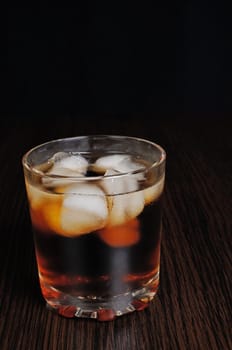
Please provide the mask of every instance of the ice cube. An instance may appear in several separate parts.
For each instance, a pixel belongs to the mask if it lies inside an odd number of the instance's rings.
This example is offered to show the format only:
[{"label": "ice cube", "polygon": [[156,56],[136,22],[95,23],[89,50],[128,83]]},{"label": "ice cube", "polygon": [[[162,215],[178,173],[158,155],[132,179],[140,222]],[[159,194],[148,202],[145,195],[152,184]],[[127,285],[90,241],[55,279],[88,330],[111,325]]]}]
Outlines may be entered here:
[{"label": "ice cube", "polygon": [[145,170],[145,166],[140,163],[133,161],[129,156],[118,163],[115,169],[116,170],[122,173],[126,173],[141,170]]},{"label": "ice cube", "polygon": [[137,217],[142,211],[144,207],[144,197],[142,193],[142,191],[137,191],[139,192],[135,192],[121,195],[116,195],[112,197],[112,205],[109,216],[109,220],[108,225],[110,226],[114,226],[123,224],[132,219]]},{"label": "ice cube", "polygon": [[137,217],[142,211],[144,207],[144,196],[143,191],[138,191],[138,183],[136,179],[131,177],[132,176],[117,175],[117,172],[108,170],[106,173],[108,175],[115,175],[117,176],[107,178],[107,177],[103,179],[102,186],[108,196],[109,210],[110,208],[108,225],[111,226],[120,225],[132,219]]},{"label": "ice cube", "polygon": [[[116,154],[115,155],[111,155],[102,157],[98,159],[97,160],[93,166],[92,166],[95,171],[103,173],[107,171],[108,170],[112,170],[117,171],[121,173],[127,173],[136,171],[141,170],[145,170],[145,166],[142,164],[133,160],[132,160],[130,155],[126,155]],[[142,180],[145,178],[144,177],[143,173],[139,173],[134,175],[137,179],[138,180]]]},{"label": "ice cube", "polygon": [[105,172],[105,176],[102,182],[102,186],[104,190],[108,195],[123,194],[128,192],[135,191],[138,189],[138,184],[136,179],[131,177],[130,179],[125,174],[125,176],[120,174],[120,172],[110,169]]},{"label": "ice cube", "polygon": [[92,165],[94,171],[99,172],[103,173],[110,169],[117,170],[117,165],[124,160],[128,158],[129,158],[129,156],[124,154],[114,154],[112,155],[104,156],[97,159],[95,163]]},{"label": "ice cube", "polygon": [[53,168],[49,170],[46,174],[49,175],[58,176],[71,177],[82,176],[84,175],[74,170],[67,168],[60,167],[56,167],[54,166]]},{"label": "ice cube", "polygon": [[99,233],[100,238],[107,244],[113,247],[125,247],[133,245],[139,242],[140,236],[139,221],[135,218],[122,225],[121,225],[110,227],[103,228]]},{"label": "ice cube", "polygon": [[47,174],[43,176],[42,181],[43,185],[47,187],[55,187],[66,186],[72,184],[78,178],[82,178],[85,176],[84,175],[76,171],[66,168],[53,167]]},{"label": "ice cube", "polygon": [[75,180],[68,178],[72,176],[74,178],[82,176],[86,173],[88,166],[88,162],[85,158],[80,155],[70,155],[64,152],[57,152],[51,159],[53,166],[48,170],[46,174],[42,179],[42,183],[47,187],[51,187],[64,186],[70,184]]},{"label": "ice cube", "polygon": [[75,184],[67,188],[65,193],[61,211],[61,224],[63,235],[71,237],[83,234],[89,233],[96,230],[100,229],[104,227],[107,221],[108,215],[108,211],[106,198],[104,193],[97,185],[93,184]]},{"label": "ice cube", "polygon": [[69,157],[69,153],[65,152],[58,152],[52,155],[54,156],[51,157],[49,161],[52,161],[50,162],[55,163],[63,159],[64,158],[65,158]]},{"label": "ice cube", "polygon": [[52,159],[53,159],[54,164],[52,168],[49,172],[50,173],[56,174],[56,171],[61,168],[65,168],[76,172],[81,174],[85,174],[87,170],[88,166],[88,162],[83,156],[79,155],[70,155],[66,153],[62,152],[59,152],[54,155]]},{"label": "ice cube", "polygon": [[147,188],[143,191],[144,193],[144,197],[145,203],[146,205],[154,201],[159,198],[159,197],[163,191],[164,185],[164,176],[160,181],[155,184],[154,185]]}]

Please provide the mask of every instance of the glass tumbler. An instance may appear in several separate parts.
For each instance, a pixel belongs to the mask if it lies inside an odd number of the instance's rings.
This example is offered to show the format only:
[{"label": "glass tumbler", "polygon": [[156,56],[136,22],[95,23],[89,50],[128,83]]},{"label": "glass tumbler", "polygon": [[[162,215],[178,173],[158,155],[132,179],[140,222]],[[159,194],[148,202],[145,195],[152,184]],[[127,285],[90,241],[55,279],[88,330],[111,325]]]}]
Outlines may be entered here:
[{"label": "glass tumbler", "polygon": [[22,158],[26,188],[33,231],[39,278],[42,294],[49,308],[66,317],[84,317],[105,321],[147,307],[157,292],[159,281],[162,205],[161,200],[164,187],[166,154],[162,147],[150,141],[134,137],[111,135],[90,135],[54,140],[37,146],[27,152]]}]

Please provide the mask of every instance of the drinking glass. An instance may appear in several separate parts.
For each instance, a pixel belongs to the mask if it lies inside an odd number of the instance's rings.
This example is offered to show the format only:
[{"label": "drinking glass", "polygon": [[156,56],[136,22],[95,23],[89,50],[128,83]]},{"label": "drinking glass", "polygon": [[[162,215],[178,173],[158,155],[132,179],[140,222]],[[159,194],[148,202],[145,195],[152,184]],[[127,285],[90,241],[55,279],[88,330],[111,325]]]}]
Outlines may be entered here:
[{"label": "drinking glass", "polygon": [[48,307],[63,316],[93,318],[102,321],[111,320],[118,316],[146,308],[157,292],[159,280],[161,231],[162,215],[162,195],[164,187],[166,154],[162,147],[148,140],[128,136],[106,135],[89,135],[55,140],[39,145],[28,151],[23,157],[23,166],[31,220],[33,229],[37,264],[41,290]]}]

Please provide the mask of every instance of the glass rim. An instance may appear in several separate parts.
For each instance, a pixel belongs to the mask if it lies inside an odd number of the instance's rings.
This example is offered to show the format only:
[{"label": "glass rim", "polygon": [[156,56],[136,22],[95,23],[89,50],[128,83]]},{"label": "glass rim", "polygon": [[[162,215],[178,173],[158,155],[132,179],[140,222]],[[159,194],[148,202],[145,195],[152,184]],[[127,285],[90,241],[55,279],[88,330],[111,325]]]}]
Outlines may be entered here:
[{"label": "glass rim", "polygon": [[[39,144],[29,149],[22,157],[22,164],[30,173],[48,178],[55,179],[67,179],[79,181],[83,181],[83,179],[86,181],[92,180],[91,181],[100,179],[105,178],[111,178],[123,176],[134,175],[150,171],[155,168],[157,168],[165,162],[166,158],[166,152],[163,147],[156,143],[147,139],[142,138],[133,136],[122,135],[106,134],[91,134],[89,135],[83,135],[71,137],[67,137],[55,139]],[[142,142],[152,146],[160,151],[160,155],[159,160],[154,162],[148,167],[135,170],[108,175],[99,175],[88,177],[77,175],[73,176],[66,175],[48,174],[44,171],[40,170],[29,164],[28,159],[31,154],[35,151],[44,146],[63,141],[72,141],[80,139],[89,138],[102,138],[104,137],[118,139],[127,139]],[[77,154],[81,154],[81,152],[77,152]]]}]

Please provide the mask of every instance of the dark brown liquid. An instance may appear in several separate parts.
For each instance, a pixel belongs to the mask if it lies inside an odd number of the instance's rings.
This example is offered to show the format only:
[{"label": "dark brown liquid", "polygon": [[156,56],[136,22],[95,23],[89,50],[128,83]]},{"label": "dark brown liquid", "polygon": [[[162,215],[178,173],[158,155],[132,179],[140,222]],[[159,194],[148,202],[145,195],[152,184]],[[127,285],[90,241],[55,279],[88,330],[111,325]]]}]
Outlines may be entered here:
[{"label": "dark brown liquid", "polygon": [[[144,207],[143,211],[136,220],[138,221],[138,225],[139,237],[136,243],[130,245],[114,247],[106,243],[102,240],[100,231],[97,231],[72,238],[65,237],[52,232],[45,232],[40,230],[34,226],[36,249],[42,289],[43,285],[50,286],[64,293],[75,296],[87,295],[104,296],[109,296],[122,293],[143,287],[159,270],[160,241],[161,204],[160,199]],[[126,230],[126,223],[123,228]]]}]

